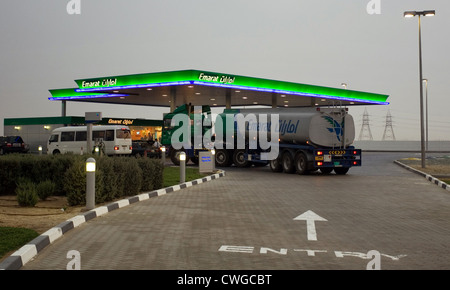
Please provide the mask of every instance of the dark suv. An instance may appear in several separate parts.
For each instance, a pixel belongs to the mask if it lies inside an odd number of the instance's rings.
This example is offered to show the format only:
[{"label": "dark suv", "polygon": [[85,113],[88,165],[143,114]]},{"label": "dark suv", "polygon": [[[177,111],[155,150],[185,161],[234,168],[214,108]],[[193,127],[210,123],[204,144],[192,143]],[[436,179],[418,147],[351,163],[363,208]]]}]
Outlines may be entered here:
[{"label": "dark suv", "polygon": [[27,153],[29,150],[29,146],[23,140],[20,136],[0,136],[0,155],[3,155],[9,153]]}]

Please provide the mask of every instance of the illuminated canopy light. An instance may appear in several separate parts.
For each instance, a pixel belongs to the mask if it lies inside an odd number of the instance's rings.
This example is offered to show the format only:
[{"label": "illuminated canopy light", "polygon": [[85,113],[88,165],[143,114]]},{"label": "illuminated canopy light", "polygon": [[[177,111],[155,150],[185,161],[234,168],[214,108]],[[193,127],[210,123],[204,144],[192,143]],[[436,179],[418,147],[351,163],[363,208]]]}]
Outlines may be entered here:
[{"label": "illuminated canopy light", "polygon": [[80,87],[73,89],[50,90],[52,96],[49,100],[68,100],[79,99],[102,98],[128,96],[124,94],[118,94],[102,93],[102,91],[110,91],[127,89],[161,87],[167,86],[196,85],[215,87],[228,88],[236,90],[247,90],[276,93],[285,95],[286,94],[309,97],[357,102],[369,104],[380,104],[385,105],[389,103],[387,101],[388,95],[379,94],[349,90],[296,83],[226,74],[194,70],[177,71],[119,76],[101,78],[80,80],[75,81]]},{"label": "illuminated canopy light", "polygon": [[76,89],[63,89],[61,90],[50,90],[52,97],[48,99],[51,100],[70,100],[83,99],[102,98],[119,97],[123,97],[130,96],[127,94],[99,94],[90,92],[86,93],[79,93],[74,90]]}]

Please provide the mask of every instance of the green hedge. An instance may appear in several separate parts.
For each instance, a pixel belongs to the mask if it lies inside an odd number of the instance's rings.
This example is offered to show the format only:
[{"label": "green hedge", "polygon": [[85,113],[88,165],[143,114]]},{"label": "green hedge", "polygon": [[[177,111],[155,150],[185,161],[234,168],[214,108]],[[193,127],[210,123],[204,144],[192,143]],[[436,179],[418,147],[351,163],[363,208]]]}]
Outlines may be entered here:
[{"label": "green hedge", "polygon": [[[85,204],[86,178],[85,165],[86,159],[92,156],[67,154],[51,156],[19,155],[14,154],[0,157],[0,195],[16,195],[16,189],[22,187],[20,183],[31,182],[37,185],[44,182],[53,184],[51,187],[55,195],[67,195],[69,205],[80,205]],[[159,160],[155,159],[144,158],[95,156],[97,168],[96,173],[96,203],[102,203],[126,196],[131,196],[163,187],[163,173],[164,167]]]}]

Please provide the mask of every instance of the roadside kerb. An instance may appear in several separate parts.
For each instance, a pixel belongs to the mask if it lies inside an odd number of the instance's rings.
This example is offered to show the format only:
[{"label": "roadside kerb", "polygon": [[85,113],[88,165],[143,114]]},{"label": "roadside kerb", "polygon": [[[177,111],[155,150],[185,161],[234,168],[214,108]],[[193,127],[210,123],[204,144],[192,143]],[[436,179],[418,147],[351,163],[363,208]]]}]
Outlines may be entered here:
[{"label": "roadside kerb", "polygon": [[225,171],[219,170],[219,173],[215,174],[191,181],[157,190],[141,194],[120,200],[104,206],[99,207],[83,213],[65,221],[47,231],[34,239],[22,247],[0,263],[0,270],[18,270],[33,258],[43,249],[58,239],[68,231],[92,219],[108,213],[116,209],[125,207],[133,203],[149,199],[149,198],[159,196],[185,188],[200,184],[206,182],[225,176]]},{"label": "roadside kerb", "polygon": [[429,181],[448,191],[450,191],[450,186],[444,182],[437,178],[431,175],[416,169],[404,164],[397,160],[394,160],[394,163],[410,171],[420,175],[427,179]]}]

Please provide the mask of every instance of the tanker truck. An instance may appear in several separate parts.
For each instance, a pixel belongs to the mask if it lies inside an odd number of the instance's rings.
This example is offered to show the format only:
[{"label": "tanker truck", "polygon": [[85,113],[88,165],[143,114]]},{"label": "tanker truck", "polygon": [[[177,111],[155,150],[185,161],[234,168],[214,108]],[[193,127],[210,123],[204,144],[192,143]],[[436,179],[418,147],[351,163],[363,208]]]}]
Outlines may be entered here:
[{"label": "tanker truck", "polygon": [[[221,126],[215,128],[217,133],[222,136],[231,136],[232,138],[222,138],[215,140],[216,154],[216,166],[225,167],[233,164],[238,167],[263,166],[269,164],[273,172],[297,173],[301,175],[318,170],[327,175],[333,171],[337,174],[346,174],[351,166],[361,166],[361,150],[351,146],[355,137],[355,128],[353,118],[348,113],[346,108],[333,108],[313,107],[311,108],[283,108],[261,109],[225,109],[223,113],[218,115],[215,123]],[[261,133],[266,136],[271,148],[261,146]],[[239,129],[237,116],[241,116],[245,121],[244,129]],[[245,146],[239,145],[238,141],[245,137]],[[267,117],[261,118],[268,115],[277,117],[269,122]],[[274,156],[267,153],[275,148],[277,149]],[[271,157],[262,158],[264,154]]]},{"label": "tanker truck", "polygon": [[[226,167],[234,165],[238,167],[263,166],[269,165],[273,172],[297,173],[301,175],[318,170],[326,175],[333,171],[337,174],[346,174],[352,166],[361,166],[361,150],[351,146],[355,137],[355,130],[353,118],[348,112],[346,108],[329,108],[319,107],[297,108],[245,109],[225,109],[212,123],[211,112],[208,106],[192,106],[189,104],[178,107],[174,112],[165,115],[162,133],[162,145],[166,145],[171,160],[175,165],[179,165],[179,152],[184,151],[188,159],[197,165],[199,152],[215,148],[216,167]],[[186,134],[189,130],[189,144],[177,149],[172,142],[177,131],[183,131],[183,126]],[[184,115],[189,126],[185,124],[174,124],[174,119],[179,114]],[[200,139],[202,144],[198,144],[197,134],[201,134]],[[200,128],[193,125],[196,121],[201,123]],[[214,145],[206,144],[205,140],[211,141]],[[266,144],[261,143],[266,138]]]}]

